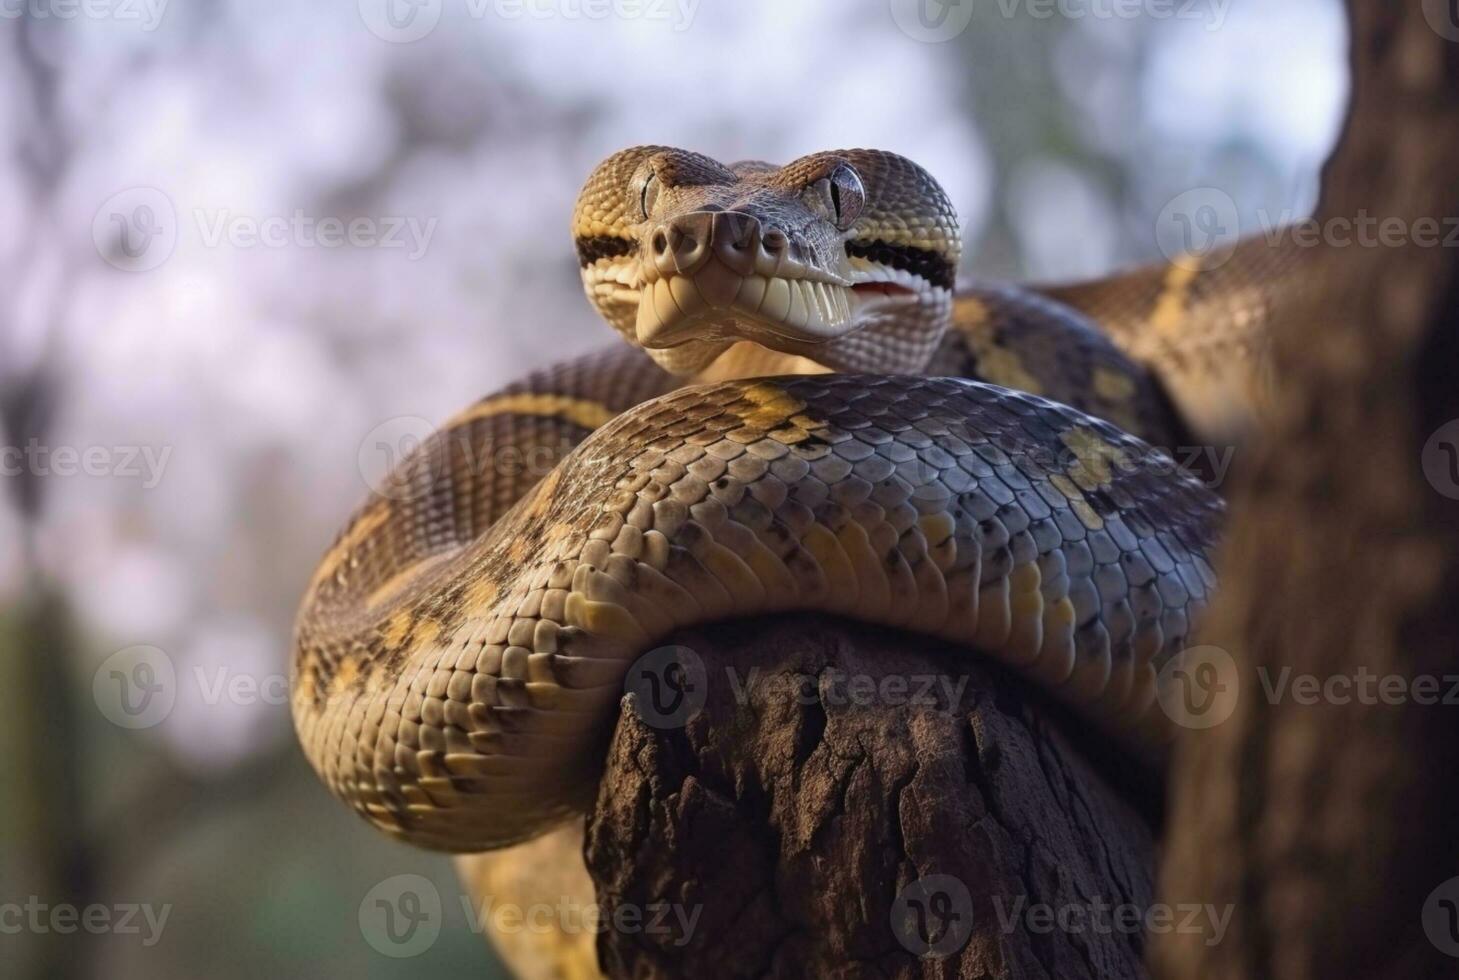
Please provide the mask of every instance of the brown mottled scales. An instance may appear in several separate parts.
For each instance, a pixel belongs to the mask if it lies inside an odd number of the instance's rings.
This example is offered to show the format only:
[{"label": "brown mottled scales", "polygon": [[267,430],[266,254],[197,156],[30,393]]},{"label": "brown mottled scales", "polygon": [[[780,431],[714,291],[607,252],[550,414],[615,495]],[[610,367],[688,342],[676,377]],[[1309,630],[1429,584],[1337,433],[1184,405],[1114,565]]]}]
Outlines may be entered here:
[{"label": "brown mottled scales", "polygon": [[588,298],[631,345],[562,364],[476,403],[444,426],[348,524],[311,582],[298,620],[293,705],[301,742],[327,786],[381,829],[419,845],[462,852],[499,847],[538,835],[583,808],[629,662],[677,627],[777,611],[822,611],[933,635],[1012,666],[1145,754],[1160,752],[1170,725],[1155,703],[1159,668],[1186,643],[1215,582],[1207,558],[1222,508],[1215,496],[1149,445],[1174,446],[1184,431],[1155,379],[1079,311],[1019,287],[950,288],[961,250],[955,212],[934,180],[909,160],[870,149],[819,153],[787,165],[729,164],[665,147],[639,147],[610,157],[584,187],[572,224]]}]

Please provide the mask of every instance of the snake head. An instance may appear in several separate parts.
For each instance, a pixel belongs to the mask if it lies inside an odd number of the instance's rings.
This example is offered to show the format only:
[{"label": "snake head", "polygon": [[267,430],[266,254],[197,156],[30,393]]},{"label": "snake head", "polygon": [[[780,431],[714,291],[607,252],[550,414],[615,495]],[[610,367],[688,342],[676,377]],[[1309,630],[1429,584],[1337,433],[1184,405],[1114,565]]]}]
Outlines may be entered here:
[{"label": "snake head", "polygon": [[646,146],[621,151],[600,164],[581,191],[574,213],[573,230],[586,292],[598,310],[629,342],[643,348],[664,368],[681,376],[699,372],[737,341],[749,341],[782,353],[806,357],[833,370],[920,371],[935,350],[950,320],[953,285],[961,248],[956,212],[941,187],[924,169],[901,156],[873,149],[815,153],[780,167],[755,161],[725,165],[703,155],[673,148]]}]

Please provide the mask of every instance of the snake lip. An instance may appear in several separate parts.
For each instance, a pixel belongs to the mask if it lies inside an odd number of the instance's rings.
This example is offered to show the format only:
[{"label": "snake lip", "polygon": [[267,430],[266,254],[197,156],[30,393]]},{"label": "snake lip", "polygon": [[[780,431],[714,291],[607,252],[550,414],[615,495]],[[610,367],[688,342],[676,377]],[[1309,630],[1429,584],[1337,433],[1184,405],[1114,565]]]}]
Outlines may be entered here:
[{"label": "snake lip", "polygon": [[651,278],[642,283],[635,329],[638,342],[647,349],[667,349],[693,341],[750,340],[772,347],[818,345],[838,338],[856,327],[853,311],[857,305],[849,284],[826,278],[767,277],[756,274],[742,275],[718,260],[710,260],[691,274]]}]

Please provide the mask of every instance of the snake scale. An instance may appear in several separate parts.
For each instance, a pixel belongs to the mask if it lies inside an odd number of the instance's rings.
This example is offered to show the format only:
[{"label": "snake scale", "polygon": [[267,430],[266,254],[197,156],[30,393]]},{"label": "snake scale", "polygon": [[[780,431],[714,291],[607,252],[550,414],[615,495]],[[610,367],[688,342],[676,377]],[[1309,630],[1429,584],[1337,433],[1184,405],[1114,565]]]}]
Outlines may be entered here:
[{"label": "snake scale", "polygon": [[[827,612],[938,637],[1013,667],[1137,750],[1159,750],[1171,728],[1156,702],[1160,666],[1187,643],[1215,584],[1208,558],[1223,510],[1218,496],[1156,449],[1186,438],[1183,380],[1246,362],[1269,305],[1259,284],[1265,257],[1241,250],[1217,272],[1184,265],[1077,287],[954,286],[961,245],[956,213],[935,179],[908,159],[872,149],[817,153],[782,167],[752,161],[730,165],[668,147],[636,147],[611,156],[590,176],[574,210],[573,233],[588,298],[628,343],[545,370],[477,403],[441,427],[350,520],[309,583],[296,628],[291,705],[304,752],[332,792],[391,836],[458,853],[501,847],[534,837],[590,805],[606,737],[630,663],[680,626],[777,611]],[[1177,342],[1196,323],[1207,345]]]}]

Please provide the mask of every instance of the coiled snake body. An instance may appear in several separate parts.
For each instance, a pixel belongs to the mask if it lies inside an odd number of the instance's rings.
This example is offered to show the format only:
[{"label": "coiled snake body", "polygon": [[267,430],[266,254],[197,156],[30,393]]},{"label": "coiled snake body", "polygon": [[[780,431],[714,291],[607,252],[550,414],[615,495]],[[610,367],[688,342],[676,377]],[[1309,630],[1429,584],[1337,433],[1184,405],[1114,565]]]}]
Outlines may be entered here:
[{"label": "coiled snake body", "polygon": [[[1138,748],[1161,745],[1170,725],[1155,703],[1159,667],[1185,645],[1214,583],[1207,556],[1222,508],[1217,497],[1151,445],[1172,447],[1184,432],[1150,367],[1121,351],[1143,344],[1176,400],[1191,356],[1223,360],[1249,336],[1238,331],[1204,354],[1171,342],[1165,360],[1127,312],[1199,293],[1200,272],[1146,273],[1049,295],[1012,287],[953,290],[960,247],[955,213],[937,183],[915,164],[889,153],[859,150],[816,154],[788,165],[724,164],[685,151],[643,146],[613,155],[589,178],[574,215],[574,233],[589,298],[630,344],[547,370],[478,403],[443,427],[348,524],[310,582],[298,620],[292,704],[302,746],[330,789],[387,833],[431,848],[475,852],[528,839],[590,804],[603,738],[631,661],[679,626],[774,611],[823,611],[934,635],[1013,666]],[[1264,311],[1249,296],[1238,318],[1184,301],[1180,315],[1254,330]],[[1219,274],[1236,278],[1249,258],[1239,255]],[[1104,334],[1079,307],[1112,324]]]}]

